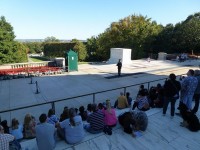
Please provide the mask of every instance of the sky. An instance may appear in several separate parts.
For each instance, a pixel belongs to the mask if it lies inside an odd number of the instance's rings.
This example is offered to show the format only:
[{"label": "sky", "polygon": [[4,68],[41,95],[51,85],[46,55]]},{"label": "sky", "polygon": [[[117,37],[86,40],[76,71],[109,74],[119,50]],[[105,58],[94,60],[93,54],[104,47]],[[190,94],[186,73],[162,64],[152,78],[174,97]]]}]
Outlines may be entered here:
[{"label": "sky", "polygon": [[93,36],[97,36],[102,33],[108,28],[109,28],[112,22],[116,22],[122,19],[131,15],[140,15],[145,16],[153,21],[155,21],[159,24],[165,25],[171,23],[175,25],[177,23],[185,20],[189,15],[193,15],[195,13],[200,12],[200,0],[0,0],[0,16],[4,16],[7,22],[9,22],[13,27],[16,39],[43,39],[47,37],[53,36],[60,40],[63,39],[68,40],[72,39],[85,40]]}]

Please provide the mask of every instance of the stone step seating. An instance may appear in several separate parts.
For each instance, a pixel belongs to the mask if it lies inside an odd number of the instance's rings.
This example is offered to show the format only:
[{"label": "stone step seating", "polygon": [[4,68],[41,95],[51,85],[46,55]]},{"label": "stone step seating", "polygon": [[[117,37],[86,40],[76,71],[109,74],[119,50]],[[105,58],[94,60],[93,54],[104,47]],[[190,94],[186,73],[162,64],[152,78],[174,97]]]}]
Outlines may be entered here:
[{"label": "stone step seating", "polygon": [[[78,149],[84,149],[84,144],[85,144],[93,140],[97,140],[96,144],[97,143],[101,143],[105,138],[101,136],[110,136],[110,135],[105,135],[103,132],[98,134],[92,134],[85,131],[86,135],[84,139],[79,143],[73,145],[67,144],[64,140],[60,140],[59,137],[56,142],[56,146],[55,150],[60,150],[73,149],[73,147],[76,147]],[[22,150],[38,150],[36,140],[35,138],[30,140],[25,140],[21,142],[22,148]],[[153,108],[147,111],[146,112],[146,113],[148,117],[158,113],[161,113],[162,111],[162,109],[158,108]],[[124,112],[131,110],[129,109],[131,108],[127,108],[125,109],[121,109],[123,110],[116,109],[116,115],[118,116]],[[119,122],[116,127],[113,128],[113,134],[114,134],[118,131],[116,130],[122,130],[121,125],[120,127]],[[99,142],[99,138],[103,140],[101,140]]]}]

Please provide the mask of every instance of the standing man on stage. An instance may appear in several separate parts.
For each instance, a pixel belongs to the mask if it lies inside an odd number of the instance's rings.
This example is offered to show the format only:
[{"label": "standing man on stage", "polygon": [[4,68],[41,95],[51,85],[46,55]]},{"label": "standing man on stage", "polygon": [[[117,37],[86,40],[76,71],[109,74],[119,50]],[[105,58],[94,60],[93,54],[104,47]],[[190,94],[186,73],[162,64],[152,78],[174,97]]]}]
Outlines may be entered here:
[{"label": "standing man on stage", "polygon": [[118,68],[118,76],[121,76],[121,71],[122,65],[121,60],[120,58],[117,64]]}]

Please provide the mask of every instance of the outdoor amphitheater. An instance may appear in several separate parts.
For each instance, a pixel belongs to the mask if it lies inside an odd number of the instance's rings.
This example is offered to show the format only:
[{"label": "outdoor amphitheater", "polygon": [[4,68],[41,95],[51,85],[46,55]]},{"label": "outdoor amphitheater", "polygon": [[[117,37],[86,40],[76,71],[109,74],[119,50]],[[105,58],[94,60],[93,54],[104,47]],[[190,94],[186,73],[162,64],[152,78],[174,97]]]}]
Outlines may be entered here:
[{"label": "outdoor amphitheater", "polygon": [[[143,84],[147,88],[157,85],[159,83],[163,84],[170,73],[175,73],[178,80],[180,75],[185,75],[189,69],[199,69],[199,60],[189,60],[179,63],[181,62],[166,60],[152,60],[149,62],[144,59],[139,60],[134,60],[129,64],[124,64],[122,68],[122,73],[121,77],[117,77],[117,69],[116,64],[98,63],[78,65],[78,71],[68,72],[63,72],[63,70],[55,70],[60,73],[43,74],[30,77],[24,76],[20,78],[5,79],[1,78],[0,83],[0,97],[1,101],[0,110],[0,114],[1,120],[7,120],[9,125],[10,125],[12,118],[17,118],[22,125],[25,114],[29,113],[35,117],[37,122],[41,113],[47,113],[50,108],[55,108],[56,115],[60,116],[65,106],[78,108],[83,105],[86,109],[88,103],[102,103],[109,99],[113,105],[120,93],[121,92],[130,92],[130,96],[135,99],[140,85]],[[162,116],[162,109],[158,108],[152,108],[146,112],[149,120],[149,123],[146,131],[142,133],[142,136],[134,138],[131,136],[123,132],[123,130],[119,124],[113,129],[113,133],[111,136],[103,133],[95,134],[85,133],[87,134],[83,141],[74,145],[70,145],[63,141],[58,140],[56,144],[56,150],[89,150],[131,150],[129,149],[144,150],[150,149],[159,150],[169,150],[173,149],[190,150],[198,150],[200,146],[200,136],[199,132],[192,132],[187,129],[180,126],[182,120],[180,116],[175,116],[172,120],[170,117],[170,109],[169,107],[166,116]],[[37,146],[35,138],[30,140],[23,140],[21,143],[23,149],[30,150],[37,150]],[[118,115],[125,111],[129,111],[130,108],[122,110],[116,110],[117,115]],[[200,113],[198,111],[197,116],[199,117]],[[48,68],[44,72],[48,72]],[[178,100],[175,104],[178,105]],[[175,111],[178,112],[177,108]]]}]

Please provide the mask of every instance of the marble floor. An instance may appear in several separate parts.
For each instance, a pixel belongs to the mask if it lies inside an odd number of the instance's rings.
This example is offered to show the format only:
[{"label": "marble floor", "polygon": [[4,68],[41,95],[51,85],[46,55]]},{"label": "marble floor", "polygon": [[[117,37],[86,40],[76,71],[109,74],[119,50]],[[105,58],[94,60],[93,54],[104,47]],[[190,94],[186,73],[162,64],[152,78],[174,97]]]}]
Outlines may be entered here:
[{"label": "marble floor", "polygon": [[[2,120],[7,119],[9,123],[14,116],[22,123],[26,113],[30,113],[36,117],[36,120],[41,113],[47,112],[51,106],[50,104],[28,108],[26,109],[1,113],[8,109],[16,108],[36,104],[48,102],[80,95],[102,91],[151,81],[153,80],[166,78],[172,72],[178,75],[185,74],[189,68],[198,69],[199,64],[199,60],[191,61],[187,61],[183,63],[168,61],[152,61],[149,63],[144,60],[136,60],[128,65],[123,65],[122,74],[145,72],[145,74],[140,74],[133,76],[129,76],[111,79],[106,79],[105,77],[116,75],[117,71],[116,64],[89,64],[79,65],[79,72],[74,72],[66,73],[60,76],[52,76],[34,77],[33,80],[38,82],[40,93],[35,95],[36,89],[35,84],[30,84],[30,78],[21,79],[5,80],[0,80],[0,115]],[[69,145],[62,141],[57,142],[56,150],[72,149],[83,150],[91,149],[92,150],[127,150],[131,149],[152,150],[172,149],[195,150],[200,149],[200,136],[199,132],[195,133],[191,132],[187,129],[180,127],[181,117],[175,116],[172,120],[169,115],[169,108],[166,116],[162,116],[162,110],[154,108],[148,111],[147,113],[149,120],[147,131],[143,132],[141,137],[134,138],[127,134],[125,134],[119,125],[113,130],[113,134],[110,136],[103,133],[96,135],[88,134],[82,142],[75,145]],[[88,103],[92,103],[92,96],[91,96],[56,103],[56,115],[60,115],[64,106],[73,107],[78,107],[82,105],[86,106]],[[96,96],[96,103],[104,101],[109,98],[113,104],[120,92],[124,90],[122,88],[112,92],[103,93]],[[37,149],[36,142],[33,138],[33,140],[22,142],[23,149],[27,148],[31,150]],[[138,86],[126,89],[131,93],[131,95],[134,99],[138,90]],[[199,118],[199,111],[197,115]]]}]

